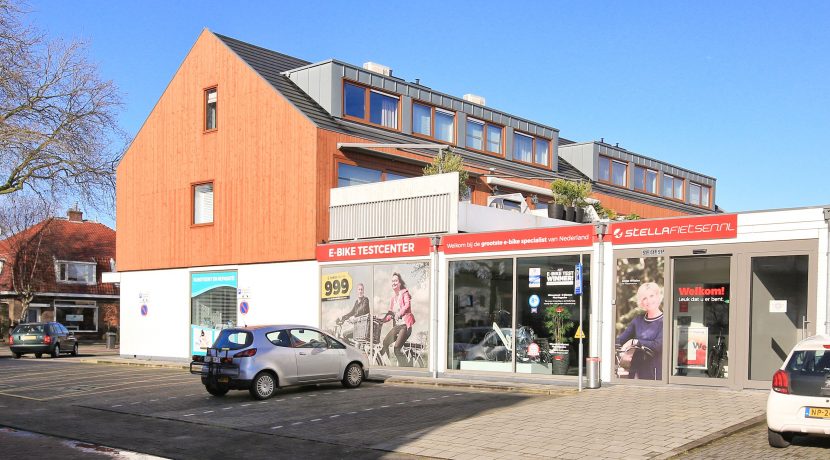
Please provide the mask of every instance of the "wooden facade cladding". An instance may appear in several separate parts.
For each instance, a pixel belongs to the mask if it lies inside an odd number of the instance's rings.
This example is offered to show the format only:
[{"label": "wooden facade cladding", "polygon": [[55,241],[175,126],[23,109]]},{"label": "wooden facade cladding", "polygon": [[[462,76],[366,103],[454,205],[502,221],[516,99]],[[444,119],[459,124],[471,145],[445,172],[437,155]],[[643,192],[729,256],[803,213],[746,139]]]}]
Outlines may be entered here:
[{"label": "wooden facade cladding", "polygon": [[593,192],[590,197],[600,200],[603,207],[613,209],[618,215],[623,216],[631,214],[636,214],[642,218],[660,218],[680,216],[686,216],[690,213],[633,201],[600,193]]},{"label": "wooden facade cladding", "polygon": [[[317,163],[316,126],[212,33],[204,31],[192,48],[131,145],[117,169],[117,258],[120,271],[314,259],[319,205],[316,184]],[[214,182],[214,221],[212,225],[192,227],[191,183]],[[204,132],[204,89],[213,86],[218,88],[218,130]]]}]

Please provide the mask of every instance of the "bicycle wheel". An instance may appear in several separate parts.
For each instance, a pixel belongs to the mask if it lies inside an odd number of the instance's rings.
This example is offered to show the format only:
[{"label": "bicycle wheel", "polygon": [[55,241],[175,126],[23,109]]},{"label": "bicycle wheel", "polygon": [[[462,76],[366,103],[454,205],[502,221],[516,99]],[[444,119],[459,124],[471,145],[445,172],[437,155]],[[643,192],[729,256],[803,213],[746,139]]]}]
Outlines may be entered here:
[{"label": "bicycle wheel", "polygon": [[713,349],[709,353],[708,358],[707,371],[707,375],[711,378],[716,378],[720,377],[720,360],[717,351]]}]

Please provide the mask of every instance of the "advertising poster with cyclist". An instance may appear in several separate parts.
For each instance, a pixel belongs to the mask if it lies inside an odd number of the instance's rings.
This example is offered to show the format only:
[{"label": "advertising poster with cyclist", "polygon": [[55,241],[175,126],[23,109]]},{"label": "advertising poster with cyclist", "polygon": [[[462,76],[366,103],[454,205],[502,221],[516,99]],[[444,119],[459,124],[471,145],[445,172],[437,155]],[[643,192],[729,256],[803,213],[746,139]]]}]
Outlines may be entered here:
[{"label": "advertising poster with cyclist", "polygon": [[373,365],[400,367],[426,367],[429,356],[429,288],[430,266],[428,262],[414,263],[352,265],[336,267],[324,267],[321,276],[321,327],[334,336],[364,351],[369,355]]},{"label": "advertising poster with cyclist", "polygon": [[662,380],[663,331],[664,261],[663,257],[645,257],[643,258],[622,258],[616,260],[616,321],[615,325],[616,349],[616,376],[622,378],[648,380]]}]

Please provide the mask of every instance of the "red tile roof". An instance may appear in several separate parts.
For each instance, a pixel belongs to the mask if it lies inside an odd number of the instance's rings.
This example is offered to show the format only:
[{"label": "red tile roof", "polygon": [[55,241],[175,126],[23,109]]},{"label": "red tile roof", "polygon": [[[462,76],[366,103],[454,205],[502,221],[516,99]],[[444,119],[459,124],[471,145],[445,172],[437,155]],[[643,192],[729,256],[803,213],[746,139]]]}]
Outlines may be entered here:
[{"label": "red tile roof", "polygon": [[46,261],[58,260],[80,262],[96,262],[96,274],[98,283],[94,285],[86,285],[62,283],[57,282],[54,263],[41,263],[39,268],[41,277],[44,281],[38,292],[78,293],[83,294],[118,295],[119,290],[114,283],[100,283],[102,273],[112,271],[109,260],[115,258],[116,234],[114,230],[102,224],[88,221],[78,222],[60,218],[50,218],[0,242],[0,259],[6,260],[0,276],[0,291],[12,291],[11,267],[14,262],[13,246],[21,239],[32,239],[39,231],[45,227],[43,240],[41,244],[41,253]]}]

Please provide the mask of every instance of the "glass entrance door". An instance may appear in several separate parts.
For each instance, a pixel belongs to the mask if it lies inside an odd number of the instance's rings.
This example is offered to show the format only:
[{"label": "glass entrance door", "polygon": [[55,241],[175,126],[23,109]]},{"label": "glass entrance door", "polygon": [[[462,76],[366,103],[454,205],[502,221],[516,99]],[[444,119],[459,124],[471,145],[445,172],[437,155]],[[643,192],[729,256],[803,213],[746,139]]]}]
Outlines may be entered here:
[{"label": "glass entrance door", "polygon": [[750,295],[750,315],[749,360],[748,379],[752,381],[770,381],[774,373],[781,365],[792,347],[800,340],[812,334],[815,329],[812,318],[809,317],[808,300],[810,291],[808,283],[809,255],[751,256]]},{"label": "glass entrance door", "polygon": [[730,353],[730,281],[732,257],[727,255],[674,258],[672,282],[671,355],[668,360],[670,368],[670,382],[717,384],[724,384],[733,377],[730,373],[729,359]]}]

